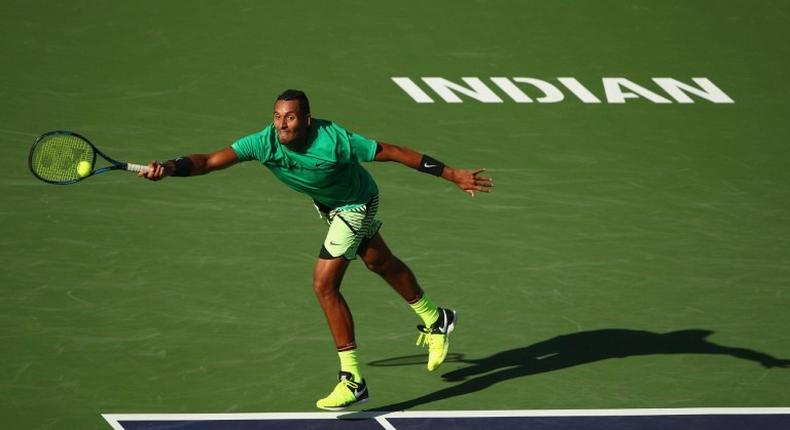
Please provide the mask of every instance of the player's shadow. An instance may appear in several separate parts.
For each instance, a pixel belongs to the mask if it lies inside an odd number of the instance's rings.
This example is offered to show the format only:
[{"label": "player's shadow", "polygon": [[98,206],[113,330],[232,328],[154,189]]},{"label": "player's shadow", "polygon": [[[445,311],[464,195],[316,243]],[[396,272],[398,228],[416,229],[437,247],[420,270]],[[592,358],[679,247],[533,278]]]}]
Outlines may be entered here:
[{"label": "player's shadow", "polygon": [[[604,329],[562,335],[524,347],[504,351],[482,359],[465,359],[462,354],[447,355],[450,361],[461,362],[470,365],[441,375],[446,381],[458,383],[443,389],[409,400],[375,408],[376,411],[396,411],[405,410],[436,401],[478,392],[498,383],[530,375],[554,371],[607,359],[656,354],[709,354],[726,355],[755,362],[767,368],[776,367],[790,367],[790,360],[776,358],[770,355],[750,349],[718,345],[707,340],[713,331],[695,329],[661,333],[624,329]],[[420,363],[425,363],[424,356],[408,356],[377,361],[368,364],[375,366],[396,366]]]}]

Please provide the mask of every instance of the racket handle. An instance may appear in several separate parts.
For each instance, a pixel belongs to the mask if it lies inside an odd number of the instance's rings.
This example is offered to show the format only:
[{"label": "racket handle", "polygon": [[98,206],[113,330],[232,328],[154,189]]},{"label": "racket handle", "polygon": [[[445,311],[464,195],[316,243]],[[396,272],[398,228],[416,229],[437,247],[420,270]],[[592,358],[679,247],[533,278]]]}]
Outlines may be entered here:
[{"label": "racket handle", "polygon": [[125,169],[125,170],[135,172],[145,172],[149,171],[148,166],[144,165],[129,163],[127,163]]}]

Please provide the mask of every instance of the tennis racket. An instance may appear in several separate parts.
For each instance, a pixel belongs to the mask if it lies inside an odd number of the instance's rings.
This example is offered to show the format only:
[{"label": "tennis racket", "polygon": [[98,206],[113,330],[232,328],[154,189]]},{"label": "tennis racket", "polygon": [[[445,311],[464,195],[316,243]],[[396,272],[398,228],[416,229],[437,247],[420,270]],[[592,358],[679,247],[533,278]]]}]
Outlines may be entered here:
[{"label": "tennis racket", "polygon": [[[124,170],[134,172],[148,172],[148,167],[144,165],[134,164],[115,160],[104,154],[85,137],[75,132],[63,130],[57,130],[44,133],[35,140],[31,148],[28,161],[29,167],[34,176],[43,181],[51,184],[64,185],[73,184],[92,176],[114,170]],[[97,155],[111,164],[107,166],[96,168]],[[86,162],[91,167],[85,172]],[[81,163],[83,171],[78,171]]]}]

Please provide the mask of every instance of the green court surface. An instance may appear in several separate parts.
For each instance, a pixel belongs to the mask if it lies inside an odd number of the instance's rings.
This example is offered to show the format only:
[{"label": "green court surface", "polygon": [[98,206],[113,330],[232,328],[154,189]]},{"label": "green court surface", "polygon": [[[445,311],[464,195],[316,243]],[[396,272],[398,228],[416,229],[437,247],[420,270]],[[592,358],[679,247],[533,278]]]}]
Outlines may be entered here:
[{"label": "green court surface", "polygon": [[[8,429],[109,429],[101,413],[309,412],[334,383],[338,358],[311,287],[312,268],[325,230],[307,198],[288,190],[260,165],[249,163],[203,177],[149,182],[115,171],[64,188],[38,182],[26,168],[27,150],[37,134],[62,127],[83,133],[110,156],[136,162],[217,150],[269,123],[272,101],[284,88],[299,87],[310,95],[314,116],[331,119],[365,136],[418,149],[457,167],[485,167],[496,182],[494,193],[470,198],[449,183],[393,164],[367,164],[381,188],[382,235],[438,303],[460,311],[449,362],[432,374],[424,369],[424,351],[415,346],[417,318],[394,292],[356,261],[342,288],[354,312],[363,367],[372,394],[367,409],[448,410],[737,407],[790,407],[790,323],[790,89],[790,4],[778,1],[496,1],[298,2],[218,1],[58,2],[6,0],[0,4],[0,98],[0,241],[0,417]],[[553,83],[566,97],[557,103],[517,103],[491,82],[490,77],[527,77]],[[464,86],[463,77],[479,77],[503,102],[485,103],[461,94],[462,103],[446,103],[422,79],[437,76]],[[692,94],[694,103],[678,103],[651,80],[660,76],[692,84],[692,78],[705,77],[735,102],[719,104]],[[655,103],[645,96],[610,104],[602,78],[624,78],[673,102]],[[603,102],[586,104],[559,83],[558,77],[573,77]],[[407,76],[436,102],[417,103],[391,79]],[[519,86],[535,100],[542,94],[524,83]]]}]

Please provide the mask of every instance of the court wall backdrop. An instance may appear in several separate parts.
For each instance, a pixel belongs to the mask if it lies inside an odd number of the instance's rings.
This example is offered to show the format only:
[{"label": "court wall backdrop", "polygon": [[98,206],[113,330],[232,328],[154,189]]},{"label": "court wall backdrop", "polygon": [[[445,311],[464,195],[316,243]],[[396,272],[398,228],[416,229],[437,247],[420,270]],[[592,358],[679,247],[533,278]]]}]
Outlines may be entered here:
[{"label": "court wall backdrop", "polygon": [[[363,371],[371,391],[370,409],[449,410],[790,406],[790,294],[789,72],[790,4],[778,1],[490,1],[304,2],[214,1],[5,1],[0,4],[0,197],[0,413],[3,429],[108,429],[102,413],[307,412],[335,383],[337,356],[311,286],[312,268],[325,231],[307,197],[290,191],[259,165],[247,163],[203,177],[149,182],[115,171],[66,188],[40,183],[27,171],[27,152],[36,135],[53,128],[80,131],[113,158],[139,162],[217,150],[269,124],[273,99],[285,88],[300,88],[310,95],[314,117],[331,119],[364,136],[417,149],[458,168],[485,168],[496,184],[493,193],[469,198],[448,182],[389,163],[366,164],[381,188],[382,235],[397,255],[408,263],[435,302],[458,310],[460,318],[448,361],[434,374],[424,370],[424,351],[415,346],[417,318],[396,294],[359,262],[353,263],[342,289],[354,313]],[[719,103],[686,91],[693,103],[681,103],[653,80],[666,77],[699,89],[693,78],[705,78],[732,101]],[[461,103],[448,102],[422,78],[466,88],[479,81],[501,101],[489,103],[454,89]],[[434,102],[421,104],[391,78],[407,78]],[[517,102],[490,78],[506,78],[533,102]],[[586,102],[557,78],[572,78],[600,102]],[[548,83],[563,96],[547,104],[537,81]]]}]

